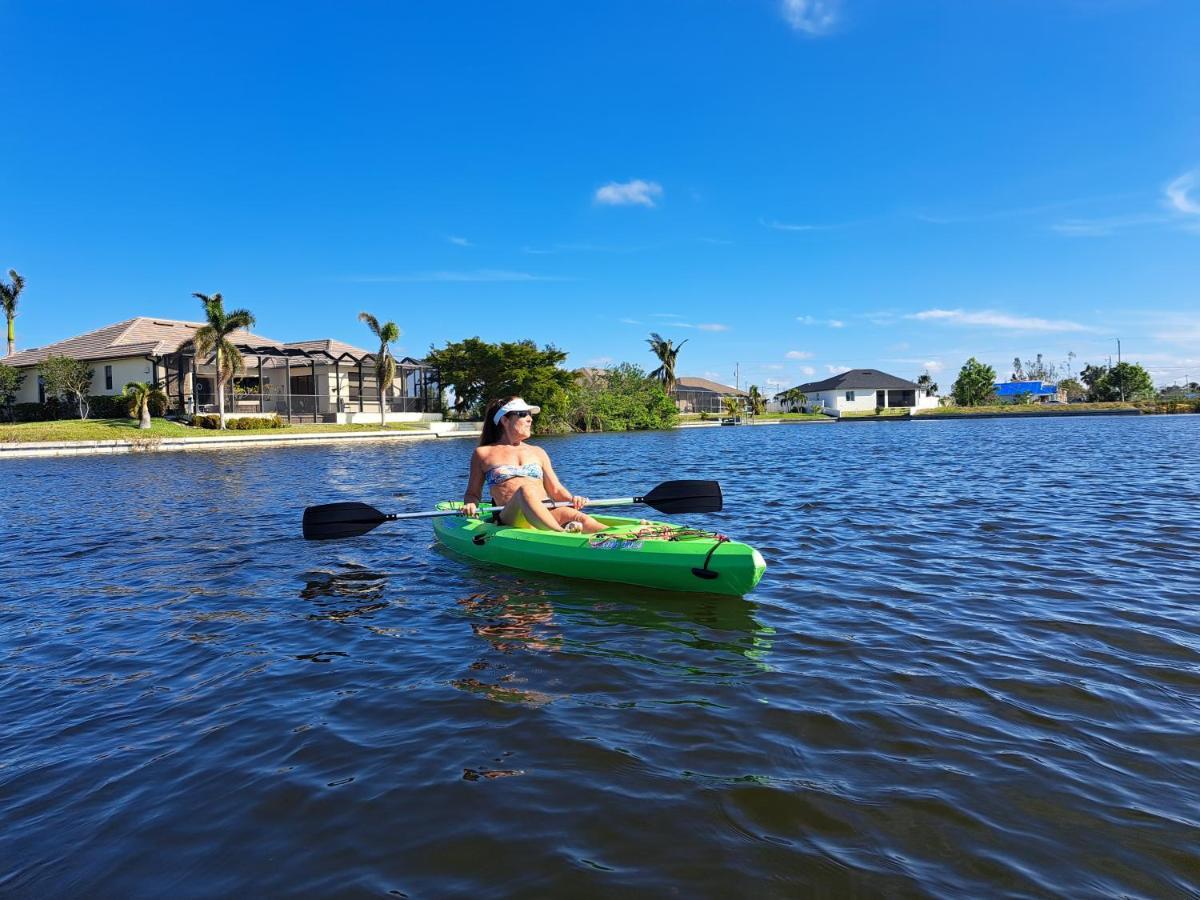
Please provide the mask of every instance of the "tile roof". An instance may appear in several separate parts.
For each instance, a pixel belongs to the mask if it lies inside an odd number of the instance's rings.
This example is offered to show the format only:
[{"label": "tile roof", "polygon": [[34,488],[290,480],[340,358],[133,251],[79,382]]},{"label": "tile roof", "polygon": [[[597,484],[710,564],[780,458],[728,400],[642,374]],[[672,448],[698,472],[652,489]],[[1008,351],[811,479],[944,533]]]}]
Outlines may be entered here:
[{"label": "tile roof", "polygon": [[676,380],[677,389],[682,388],[694,390],[704,390],[723,395],[748,396],[746,392],[733,387],[721,384],[707,379],[695,377],[681,377]]},{"label": "tile roof", "polygon": [[[147,317],[135,317],[71,338],[41,347],[29,348],[0,359],[7,365],[18,367],[37,365],[51,355],[69,357],[81,360],[134,357],[157,356],[175,352],[180,345],[190,340],[203,323]],[[232,336],[234,342],[260,346],[285,346],[274,340],[246,331],[236,331]]]},{"label": "tile roof", "polygon": [[288,342],[284,347],[314,352],[323,351],[337,358],[344,353],[348,353],[357,358],[365,356],[373,356],[372,352],[334,339],[314,339],[304,341]]},{"label": "tile roof", "polygon": [[854,369],[833,376],[825,380],[798,385],[798,389],[806,393],[813,393],[829,390],[852,390],[856,389],[869,390],[916,390],[920,388],[915,383],[877,370],[863,369]]}]

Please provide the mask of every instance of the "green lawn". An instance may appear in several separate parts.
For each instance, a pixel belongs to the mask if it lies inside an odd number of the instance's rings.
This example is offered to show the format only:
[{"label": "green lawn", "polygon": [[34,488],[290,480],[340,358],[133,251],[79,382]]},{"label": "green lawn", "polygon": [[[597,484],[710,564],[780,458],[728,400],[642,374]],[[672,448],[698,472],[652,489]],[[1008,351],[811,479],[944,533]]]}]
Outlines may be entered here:
[{"label": "green lawn", "polygon": [[[155,418],[149,431],[138,430],[136,419],[107,419],[69,420],[12,424],[0,424],[0,441],[9,442],[120,440],[185,437],[210,439],[232,435],[276,435],[306,433],[324,433],[378,431],[381,426],[360,424],[346,425],[312,424],[294,425],[279,429],[217,431],[187,426]],[[383,430],[426,430],[423,423],[393,423]]]},{"label": "green lawn", "polygon": [[920,416],[955,415],[966,415],[987,413],[1016,414],[1076,413],[1100,411],[1125,410],[1136,408],[1134,403],[1106,402],[1100,403],[1040,404],[999,404],[969,407],[959,406],[950,406],[918,411],[915,415]]},{"label": "green lawn", "polygon": [[878,412],[873,410],[867,411],[861,411],[843,412],[841,418],[869,418],[900,417],[909,416],[909,408],[888,408]]}]

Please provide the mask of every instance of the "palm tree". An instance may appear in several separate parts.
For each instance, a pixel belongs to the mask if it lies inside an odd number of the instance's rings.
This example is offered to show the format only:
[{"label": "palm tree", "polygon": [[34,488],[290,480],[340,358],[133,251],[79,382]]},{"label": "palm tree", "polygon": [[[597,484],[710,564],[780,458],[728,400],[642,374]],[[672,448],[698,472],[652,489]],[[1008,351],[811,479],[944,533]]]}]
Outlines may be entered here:
[{"label": "palm tree", "polygon": [[926,396],[934,396],[938,390],[938,385],[932,380],[931,376],[927,371],[917,378],[916,384],[925,391]]},{"label": "palm tree", "polygon": [[150,408],[151,401],[160,401],[165,404],[167,399],[161,388],[148,382],[131,382],[124,385],[123,394],[130,402],[130,413],[139,415],[139,430],[146,430],[152,427]]},{"label": "palm tree", "polygon": [[669,396],[675,390],[677,380],[675,373],[675,367],[677,355],[683,344],[687,343],[687,338],[675,346],[671,340],[662,338],[658,333],[652,333],[647,341],[651,346],[652,353],[656,356],[660,363],[659,367],[650,373],[650,377],[657,379],[662,382],[665,391]]},{"label": "palm tree", "polygon": [[240,352],[228,337],[237,330],[247,330],[255,324],[255,317],[244,308],[225,313],[222,296],[219,292],[210,296],[195,291],[192,295],[202,302],[208,323],[195,332],[194,345],[197,355],[206,355],[211,352],[215,354],[217,378],[216,389],[218,405],[220,428],[225,429],[223,386],[230,378],[244,371],[244,364]]},{"label": "palm tree", "polygon": [[722,403],[729,417],[737,419],[741,411],[741,402],[739,397],[732,395],[727,395],[722,398]]},{"label": "palm tree", "polygon": [[360,312],[358,318],[367,325],[380,342],[380,348],[375,357],[376,382],[379,390],[381,427],[386,426],[386,414],[385,399],[386,389],[395,381],[397,365],[389,345],[400,337],[401,331],[395,323],[390,321],[381,326],[376,317],[367,312]]},{"label": "palm tree", "polygon": [[748,391],[748,401],[750,408],[751,415],[755,416],[760,415],[765,411],[766,401],[757,385],[751,385]]},{"label": "palm tree", "polygon": [[10,285],[0,281],[0,304],[3,308],[7,321],[7,355],[12,355],[15,351],[15,338],[14,321],[16,313],[18,298],[25,285],[25,279],[11,268],[8,273],[11,280]]}]

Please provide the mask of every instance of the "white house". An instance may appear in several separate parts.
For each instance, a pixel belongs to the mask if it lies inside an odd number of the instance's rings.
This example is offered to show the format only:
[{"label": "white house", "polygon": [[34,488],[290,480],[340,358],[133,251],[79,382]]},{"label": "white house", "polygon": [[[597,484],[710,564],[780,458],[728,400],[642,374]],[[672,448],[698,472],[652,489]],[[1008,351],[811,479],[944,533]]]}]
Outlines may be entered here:
[{"label": "white house", "polygon": [[797,389],[806,395],[806,407],[811,411],[819,411],[836,417],[846,412],[872,412],[878,408],[906,408],[910,411],[938,406],[938,398],[916,383],[873,369],[853,369],[824,380],[798,385]]},{"label": "white house", "polygon": [[[289,421],[377,422],[380,412],[372,352],[330,339],[282,343],[243,330],[230,336],[243,358],[245,372],[225,384],[225,414],[233,416],[278,414]],[[211,356],[197,358],[192,340],[201,323],[139,316],[49,345],[23,350],[1,359],[4,363],[26,374],[15,402],[46,402],[37,366],[51,355],[86,361],[93,370],[91,395],[117,395],[128,382],[153,382],[165,391],[171,409],[185,413],[212,413],[217,411],[215,362]],[[441,420],[441,391],[437,371],[423,362],[406,357],[397,361],[397,377],[386,393],[387,421]]]}]

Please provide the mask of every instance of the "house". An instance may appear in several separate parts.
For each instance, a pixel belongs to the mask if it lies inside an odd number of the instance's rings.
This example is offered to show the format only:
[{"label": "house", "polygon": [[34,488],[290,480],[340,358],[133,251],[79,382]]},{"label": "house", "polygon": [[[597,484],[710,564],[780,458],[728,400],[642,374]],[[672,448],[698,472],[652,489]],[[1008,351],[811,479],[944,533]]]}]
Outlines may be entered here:
[{"label": "house", "polygon": [[748,396],[747,392],[703,378],[691,377],[682,377],[677,379],[672,396],[680,413],[725,413],[724,398],[729,397],[736,397],[740,402],[744,402]]},{"label": "house", "polygon": [[[280,342],[241,330],[230,337],[244,359],[245,371],[224,385],[226,416],[278,414],[289,421],[377,422],[380,411],[372,352],[332,339]],[[45,391],[36,367],[49,356],[66,356],[86,362],[93,368],[92,395],[120,395],[126,382],[153,382],[166,392],[170,409],[183,413],[217,413],[215,361],[212,356],[197,357],[192,339],[203,323],[137,316],[51,345],[24,350],[3,358],[4,363],[26,373],[15,402],[45,402]],[[436,420],[441,419],[441,389],[436,370],[421,361],[407,357],[397,361],[397,374],[385,400],[387,421]]]},{"label": "house", "polygon": [[[821,381],[802,384],[795,388],[806,395],[806,406],[810,411],[823,412],[836,417],[845,412],[872,412],[878,408],[904,408],[913,410],[938,406],[938,398],[916,383],[874,369],[852,369]],[[786,392],[774,396],[777,401]]]},{"label": "house", "polygon": [[1019,402],[1023,397],[1028,396],[1031,402],[1066,402],[1065,391],[1060,391],[1057,385],[1048,384],[1038,381],[1013,381],[994,384],[994,391],[998,399],[1004,402]]}]

